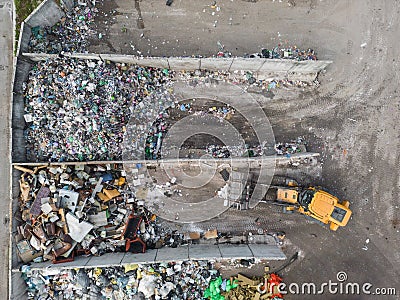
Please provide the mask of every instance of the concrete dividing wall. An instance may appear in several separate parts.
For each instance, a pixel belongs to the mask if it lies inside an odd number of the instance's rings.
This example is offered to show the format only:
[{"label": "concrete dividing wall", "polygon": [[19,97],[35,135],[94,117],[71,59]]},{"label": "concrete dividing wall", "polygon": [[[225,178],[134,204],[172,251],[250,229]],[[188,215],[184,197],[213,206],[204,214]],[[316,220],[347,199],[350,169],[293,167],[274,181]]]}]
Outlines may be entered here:
[{"label": "concrete dividing wall", "polygon": [[20,33],[19,37],[17,50],[16,55],[17,57],[21,55],[23,53],[28,52],[29,48],[29,44],[31,33],[31,26],[29,25],[24,22],[21,23]]},{"label": "concrete dividing wall", "polygon": [[[108,267],[123,266],[133,264],[151,264],[155,263],[191,260],[206,260],[219,261],[229,259],[250,259],[254,258],[268,260],[285,260],[286,256],[282,251],[272,240],[270,244],[251,244],[247,245],[243,244],[236,245],[230,244],[224,244],[218,245],[206,244],[188,245],[176,248],[171,248],[151,249],[139,254],[127,253],[110,253],[97,257],[96,256],[88,257],[81,256],[76,258],[73,262],[58,264],[52,264],[51,262],[41,263],[33,263],[29,266],[32,270],[49,269],[62,269],[83,268]],[[21,277],[21,273],[18,269],[14,269],[11,274],[12,278],[12,295],[11,299],[26,299],[26,287],[24,282]]]},{"label": "concrete dividing wall", "polygon": [[[29,49],[29,43],[31,32],[32,27],[41,26],[52,26],[58,22],[65,14],[63,10],[58,5],[54,0],[45,0],[22,22],[21,26],[20,33],[16,55],[17,57],[23,53],[27,53]],[[69,10],[69,9],[73,8],[73,0],[63,0],[65,8]]]},{"label": "concrete dividing wall", "polygon": [[[229,259],[250,259],[255,258],[269,260],[285,260],[286,256],[278,246],[275,244],[237,244],[239,245],[229,244],[214,245],[212,244],[197,244],[187,245],[175,248],[166,247],[159,249],[150,249],[143,253],[135,254],[122,252],[112,253],[108,253],[101,256],[92,256],[88,257],[82,256],[76,257],[74,261],[65,263],[53,264],[51,262],[35,263],[30,264],[31,269],[57,268],[61,269],[80,268],[107,267],[112,266],[122,266],[132,264],[148,264],[168,262],[192,260],[210,260],[219,261]],[[16,268],[14,272],[18,271]]]},{"label": "concrete dividing wall", "polygon": [[184,70],[196,70],[200,69],[200,65],[201,59],[197,58],[188,58],[170,57],[167,59],[170,67],[170,69],[179,71]]},{"label": "concrete dividing wall", "polygon": [[16,57],[16,61],[15,65],[16,65],[14,81],[13,89],[13,93],[19,93],[22,91],[22,87],[23,83],[27,80],[28,76],[29,73],[32,67],[32,63],[30,60],[21,56],[17,58]]},{"label": "concrete dividing wall", "polygon": [[[48,59],[54,59],[60,57],[60,55],[56,54],[36,53],[22,53],[22,57],[23,57],[27,60],[34,62],[40,61]],[[101,60],[100,56],[101,55],[88,53],[88,54],[75,53],[71,53],[67,52],[62,54],[64,57],[80,59]]]},{"label": "concrete dividing wall", "polygon": [[20,276],[23,275],[19,272],[11,272],[10,276],[11,278],[12,285],[11,286],[11,292],[9,298],[9,299],[14,300],[24,300],[28,299],[27,289],[26,284],[22,277]]},{"label": "concrete dividing wall", "polygon": [[22,90],[22,85],[27,79],[33,63],[21,56],[16,59],[16,68],[14,74],[13,94],[12,105],[12,148],[12,161],[17,161],[21,162],[26,161],[26,156],[25,141],[23,133],[25,125],[24,114],[24,102]]},{"label": "concrete dividing wall", "polygon": [[60,20],[65,14],[64,12],[58,5],[54,0],[45,0],[25,19],[25,23],[32,27],[41,26],[52,26]]},{"label": "concrete dividing wall", "polygon": [[231,58],[218,58],[218,64],[215,63],[216,58],[202,58],[200,61],[200,69],[204,70],[217,71],[229,71],[233,63],[233,59]]},{"label": "concrete dividing wall", "polygon": [[86,59],[99,60],[103,59],[101,57],[101,55],[92,53],[63,53],[64,56],[67,57],[79,59]]},{"label": "concrete dividing wall", "polygon": [[[108,61],[119,63],[134,64],[147,67],[166,68],[178,71],[185,70],[189,71],[202,70],[233,72],[242,70],[251,72],[261,78],[297,80],[310,82],[314,80],[319,72],[333,62],[329,61],[301,61],[272,59],[250,58],[211,58],[167,57],[139,57],[131,55],[82,53],[63,53],[63,56],[80,59],[90,59]],[[33,61],[38,61],[58,57],[58,54],[53,54],[21,53],[24,57]]]},{"label": "concrete dividing wall", "polygon": [[318,72],[322,70],[332,63],[331,61],[300,61],[280,59],[246,58],[208,58],[176,57],[140,57],[129,55],[107,54],[100,54],[101,60],[109,60],[115,62],[134,64],[150,67],[168,68],[179,71],[184,70],[192,71],[199,69],[215,71],[223,71],[232,72],[237,70],[250,71],[260,76],[273,78],[277,77],[281,79],[287,78],[296,75],[297,80],[310,81],[314,80]]},{"label": "concrete dividing wall", "polygon": [[161,57],[157,58],[147,57],[139,57],[131,55],[108,54],[107,54],[100,54],[101,59],[103,60],[107,60],[118,63],[116,62],[131,64],[135,64],[148,67],[166,68],[170,68],[167,58],[163,58]]},{"label": "concrete dividing wall", "polygon": [[19,206],[18,199],[20,191],[19,186],[19,181],[21,174],[23,173],[15,169],[13,167],[11,171],[12,175],[11,181],[12,187],[12,198],[11,196],[12,204],[11,209],[12,213],[12,217],[10,217],[11,240],[10,266],[10,269],[14,270],[20,268],[20,260],[17,253],[16,244],[14,238],[17,232],[17,226],[18,226],[16,218],[17,214],[19,210]]}]

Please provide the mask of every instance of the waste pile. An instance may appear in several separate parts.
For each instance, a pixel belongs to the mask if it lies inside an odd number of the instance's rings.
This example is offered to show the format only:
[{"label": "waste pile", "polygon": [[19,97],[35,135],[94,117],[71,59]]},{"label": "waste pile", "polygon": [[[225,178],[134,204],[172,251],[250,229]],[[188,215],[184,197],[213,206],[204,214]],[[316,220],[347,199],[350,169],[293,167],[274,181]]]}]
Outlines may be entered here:
[{"label": "waste pile", "polygon": [[228,146],[211,145],[206,149],[208,154],[215,158],[226,158],[230,157],[230,152]]},{"label": "waste pile", "polygon": [[[163,86],[170,86],[173,72],[161,69],[110,63],[100,61],[57,58],[39,62],[30,71],[28,80],[23,87],[25,106],[25,119],[27,126],[25,133],[28,161],[61,161],[112,160],[121,159],[122,154],[121,145],[131,113],[134,109],[145,97]],[[138,108],[142,113],[153,108],[148,106]]]},{"label": "waste pile", "polygon": [[[65,12],[65,16],[58,21],[55,25],[42,27],[40,26],[33,27],[31,30],[31,35],[29,43],[29,52],[36,53],[45,53],[54,54],[64,52],[69,52],[86,53],[89,45],[89,39],[98,36],[94,27],[94,19],[98,12],[98,8],[94,6],[97,1],[83,0],[73,2],[75,3],[74,8]],[[101,34],[99,34],[98,38],[101,38]]]},{"label": "waste pile", "polygon": [[146,248],[159,248],[165,246],[176,247],[184,242],[183,236],[160,224],[158,218],[144,207],[144,201],[140,200],[139,189],[133,190],[127,183],[127,173],[120,164],[107,164],[103,165],[67,165],[29,168],[18,166],[14,167],[23,172],[20,180],[19,213],[17,217],[18,223],[15,239],[18,255],[23,262],[40,262],[50,260],[54,263],[73,260],[75,255],[94,255],[98,256],[110,252],[131,252],[136,253],[145,252]]},{"label": "waste pile", "polygon": [[199,84],[203,84],[207,86],[211,85],[215,85],[219,82],[227,82],[236,85],[241,85],[245,89],[249,86],[253,86],[269,90],[277,88],[288,87],[286,88],[295,87],[302,88],[312,85],[308,82],[284,79],[275,79],[273,78],[261,80],[256,78],[256,74],[254,72],[242,70],[234,70],[233,72],[221,71],[196,70],[194,71],[181,71],[176,75],[180,80],[188,82],[189,85],[194,86]]},{"label": "waste pile", "polygon": [[196,300],[201,299],[204,291],[219,274],[211,262],[203,261],[183,261],[185,262],[162,263],[143,265],[133,264],[117,267],[57,270],[48,269],[40,270],[33,270],[25,264],[22,268],[22,275],[28,286],[28,299],[107,299],[114,300],[137,299],[147,299]]},{"label": "waste pile", "polygon": [[308,60],[317,60],[316,52],[312,49],[301,50],[297,46],[293,46],[285,47],[279,44],[277,47],[271,49],[271,50],[263,48],[259,53],[249,54],[244,57],[251,58],[260,58],[281,59],[289,59],[301,61]]},{"label": "waste pile", "polygon": [[281,142],[276,143],[274,147],[277,155],[283,155],[290,156],[290,154],[298,153],[302,152],[306,152],[306,145],[304,140],[300,137],[295,141],[283,143]]},{"label": "waste pile", "polygon": [[159,114],[155,121],[150,127],[147,137],[145,147],[145,159],[151,160],[160,159],[161,157],[161,148],[162,140],[166,133],[170,125],[167,121],[168,115],[167,111]]},{"label": "waste pile", "polygon": [[209,145],[206,149],[206,153],[210,155],[215,158],[228,158],[232,156],[235,157],[256,157],[263,156],[264,154],[264,150],[262,145],[259,145],[253,148],[249,147],[246,145],[247,148],[245,148],[237,146],[229,146],[223,145],[225,146],[217,145]]}]

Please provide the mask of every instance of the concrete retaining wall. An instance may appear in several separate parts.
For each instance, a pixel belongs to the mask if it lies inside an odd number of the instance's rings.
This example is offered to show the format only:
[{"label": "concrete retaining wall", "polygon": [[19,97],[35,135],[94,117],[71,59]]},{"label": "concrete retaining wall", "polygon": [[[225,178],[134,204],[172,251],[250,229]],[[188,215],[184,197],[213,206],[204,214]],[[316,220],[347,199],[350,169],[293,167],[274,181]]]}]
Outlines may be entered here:
[{"label": "concrete retaining wall", "polygon": [[32,27],[41,26],[52,26],[60,20],[65,14],[63,10],[58,5],[54,0],[45,0],[25,19],[25,23]]},{"label": "concrete retaining wall", "polygon": [[[73,262],[54,264],[50,262],[38,263],[31,263],[31,269],[57,268],[62,269],[119,266],[129,265],[134,263],[139,264],[149,264],[165,262],[192,260],[210,260],[219,261],[227,259],[250,259],[255,258],[269,260],[285,260],[286,256],[275,243],[273,244],[262,244],[260,248],[260,244],[241,244],[237,245],[229,244],[214,245],[208,244],[199,244],[187,245],[176,248],[165,247],[160,249],[150,249],[143,253],[136,254],[119,252],[120,253],[108,253],[101,256],[92,256],[88,257],[82,256],[76,257]],[[14,268],[14,272],[19,271]]]},{"label": "concrete retaining wall", "polygon": [[10,300],[24,300],[28,299],[27,289],[26,284],[22,277],[20,276],[23,275],[19,272],[11,272],[10,276],[12,284],[11,285],[11,289],[9,297]]},{"label": "concrete retaining wall", "polygon": [[[241,70],[253,72],[255,75],[270,78],[288,79],[291,77],[303,81],[310,81],[314,80],[318,73],[332,63],[331,61],[300,61],[272,59],[250,58],[206,58],[172,57],[139,57],[130,55],[82,53],[63,53],[64,56],[79,59],[91,59],[109,61],[117,63],[135,64],[147,67],[166,68],[178,71],[184,70],[191,71],[202,69],[203,70],[232,72]],[[58,54],[28,53],[22,53],[23,56],[33,61],[38,61],[58,57]]]},{"label": "concrete retaining wall", "polygon": [[31,27],[30,25],[25,23],[26,22],[22,22],[21,25],[17,49],[16,54],[17,57],[21,55],[23,53],[28,52],[29,47],[29,43],[31,34]]},{"label": "concrete retaining wall", "polygon": [[[16,55],[17,57],[23,53],[28,52],[30,36],[31,36],[31,28],[38,26],[52,26],[58,22],[65,14],[62,8],[53,0],[45,0],[27,17],[21,25],[19,40]],[[66,9],[71,9],[73,6],[73,0],[63,0]]]},{"label": "concrete retaining wall", "polygon": [[12,114],[12,118],[11,122],[12,126],[11,130],[12,136],[12,152],[11,156],[13,161],[26,161],[25,139],[24,138],[23,131],[25,126],[24,113],[24,101],[23,97],[22,88],[23,83],[27,80],[29,72],[33,64],[28,60],[21,56],[20,56],[14,60],[16,61],[16,68],[14,73],[13,84]]},{"label": "concrete retaining wall", "polygon": [[314,80],[318,73],[332,63],[331,61],[300,61],[280,59],[246,58],[202,58],[180,57],[139,57],[130,55],[108,54],[100,54],[101,60],[109,60],[115,62],[120,62],[151,67],[168,68],[179,71],[182,70],[194,71],[192,70],[202,69],[214,71],[222,71],[233,72],[237,70],[251,71],[257,75],[270,78],[289,79],[289,77],[295,78],[296,74],[296,80],[310,81]]}]

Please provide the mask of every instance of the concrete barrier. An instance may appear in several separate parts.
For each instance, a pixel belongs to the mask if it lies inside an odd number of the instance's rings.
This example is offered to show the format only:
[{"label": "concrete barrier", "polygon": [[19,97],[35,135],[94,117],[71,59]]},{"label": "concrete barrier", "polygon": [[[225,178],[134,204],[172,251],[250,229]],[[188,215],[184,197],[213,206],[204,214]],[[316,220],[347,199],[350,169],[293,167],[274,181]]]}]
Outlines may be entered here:
[{"label": "concrete barrier", "polygon": [[[108,253],[101,256],[92,256],[88,257],[82,256],[76,257],[73,262],[69,262],[57,264],[52,264],[51,262],[31,263],[29,267],[33,270],[38,270],[47,268],[58,269],[88,268],[103,267],[122,266],[132,264],[147,264],[171,262],[175,261],[198,260],[209,260],[218,261],[234,259],[253,259],[251,258],[274,260],[285,260],[286,256],[277,245],[269,244],[242,244],[238,245],[232,244],[213,245],[209,244],[192,244],[183,246],[176,248],[172,248],[166,247],[158,249],[150,249],[143,253],[135,254],[122,252],[112,253]],[[20,270],[15,268],[13,270],[14,274]]]},{"label": "concrete barrier", "polygon": [[15,59],[15,69],[13,81],[13,88],[12,111],[12,118],[11,123],[12,127],[11,131],[12,137],[12,161],[20,162],[26,161],[26,155],[24,133],[25,122],[24,117],[24,101],[22,91],[22,85],[27,79],[32,66],[31,61],[27,59],[22,56],[20,56]]},{"label": "concrete barrier", "polygon": [[25,23],[26,22],[22,22],[21,24],[19,37],[17,49],[16,54],[17,57],[23,53],[28,52],[29,48],[29,44],[31,33],[31,27],[30,25]]},{"label": "concrete barrier", "polygon": [[45,0],[25,19],[25,23],[32,27],[41,26],[52,26],[60,20],[65,14],[59,5],[53,0]]},{"label": "concrete barrier", "polygon": [[42,61],[48,59],[54,59],[60,56],[56,54],[37,53],[21,53],[23,54],[19,57],[22,57],[29,61],[34,62]]},{"label": "concrete barrier", "polygon": [[[60,55],[58,54],[37,53],[22,53],[22,57],[33,62],[36,62],[48,59],[54,59],[60,57]],[[61,54],[65,57],[78,59],[87,60],[101,60],[101,59],[100,55],[88,53],[70,53],[68,52]]]},{"label": "concrete barrier", "polygon": [[[80,59],[91,59],[138,65],[147,67],[166,68],[179,71],[183,70],[192,71],[200,69],[204,70],[233,72],[238,70],[249,71],[257,75],[269,78],[287,78],[297,76],[299,80],[306,81],[310,81],[314,80],[318,73],[332,63],[331,61],[301,61],[272,59],[252,58],[216,58],[162,57],[140,57],[131,55],[111,54],[79,53],[63,53],[63,56]],[[33,61],[37,61],[59,56],[56,54],[32,53],[22,53],[23,56]]]},{"label": "concrete barrier", "polygon": [[[265,59],[264,61],[257,70],[257,72],[261,74],[266,73],[270,73],[279,72],[279,73],[283,72],[285,73],[289,71],[293,66],[293,65],[297,62],[292,60],[276,59]],[[314,65],[314,61],[309,61],[307,62]],[[317,74],[318,70],[314,72]]]},{"label": "concrete barrier", "polygon": [[[90,268],[103,267],[122,266],[132,264],[143,264],[164,263],[177,261],[196,260],[211,260],[218,261],[234,259],[253,259],[251,258],[274,260],[285,260],[286,256],[279,247],[275,245],[245,244],[238,245],[230,244],[217,245],[199,244],[183,245],[177,248],[172,248],[166,247],[158,249],[150,249],[143,253],[135,254],[122,252],[112,253],[108,253],[101,256],[92,256],[88,257],[82,256],[76,257],[74,261],[65,263],[53,264],[51,262],[31,263],[30,266],[32,270],[37,270],[49,268],[56,269]],[[19,269],[13,269],[14,273],[19,271]],[[255,248],[254,255],[252,249]]]},{"label": "concrete barrier", "polygon": [[216,58],[202,58],[200,61],[200,69],[204,70],[217,71],[229,71],[233,62],[234,58],[218,58],[218,62],[216,62]]},{"label": "concrete barrier", "polygon": [[101,59],[104,60],[108,60],[113,62],[120,63],[135,64],[147,67],[166,68],[170,68],[167,58],[160,57],[156,58],[152,57],[141,57],[130,55],[108,54],[100,54]]},{"label": "concrete barrier", "polygon": [[[242,70],[244,71],[257,72],[265,62],[268,59],[256,58],[244,58],[236,57],[238,58],[234,58],[231,66],[229,70],[230,71]],[[215,62],[218,63],[218,61]]]},{"label": "concrete barrier", "polygon": [[64,56],[72,58],[81,59],[101,60],[101,58],[99,54],[87,53],[63,53]]},{"label": "concrete barrier", "polygon": [[190,58],[172,57],[168,57],[168,62],[170,69],[179,71],[184,70],[196,70],[200,69],[200,61],[202,61],[198,58]]},{"label": "concrete barrier", "polygon": [[22,86],[23,84],[27,79],[32,66],[32,64],[30,60],[21,56],[16,58],[14,79],[13,90],[14,93],[20,93],[22,90]]}]

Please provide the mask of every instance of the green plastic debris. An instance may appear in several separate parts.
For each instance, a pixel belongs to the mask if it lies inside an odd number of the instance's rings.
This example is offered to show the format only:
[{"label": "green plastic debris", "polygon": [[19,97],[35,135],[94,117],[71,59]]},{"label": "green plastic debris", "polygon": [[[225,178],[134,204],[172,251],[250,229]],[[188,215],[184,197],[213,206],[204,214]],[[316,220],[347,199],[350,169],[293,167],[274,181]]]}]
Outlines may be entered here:
[{"label": "green plastic debris", "polygon": [[223,281],[221,275],[214,280],[210,281],[209,287],[204,291],[203,298],[213,300],[225,300],[225,296],[224,296],[220,293],[225,291],[228,292],[232,289],[237,287],[238,285],[236,281],[235,281],[231,284],[231,280],[226,280],[224,284],[225,288],[222,288]]}]

